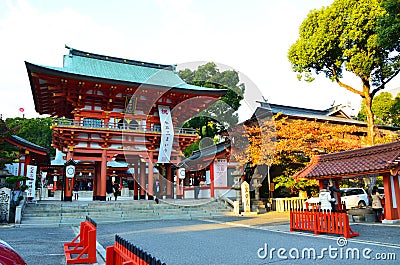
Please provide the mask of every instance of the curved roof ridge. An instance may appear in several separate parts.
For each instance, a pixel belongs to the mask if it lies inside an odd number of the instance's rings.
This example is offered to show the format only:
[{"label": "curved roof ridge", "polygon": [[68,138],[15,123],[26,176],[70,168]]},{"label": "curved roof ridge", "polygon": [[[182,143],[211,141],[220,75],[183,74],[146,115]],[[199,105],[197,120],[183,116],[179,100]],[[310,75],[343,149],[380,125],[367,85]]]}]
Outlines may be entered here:
[{"label": "curved roof ridge", "polygon": [[319,160],[320,161],[329,161],[341,159],[349,157],[349,158],[358,157],[364,156],[377,153],[381,150],[390,151],[399,150],[400,152],[400,141],[395,141],[397,142],[394,142],[378,145],[356,149],[350,150],[334,153],[319,155],[318,154]]},{"label": "curved roof ridge", "polygon": [[90,52],[87,52],[75,49],[65,45],[65,48],[69,49],[71,55],[89,58],[101,60],[127,64],[140,66],[154,68],[159,69],[163,69],[173,71],[177,70],[176,69],[176,65],[160,64],[153,63],[140,61],[136,60],[122,58],[118,57],[103,55],[98,54]]}]

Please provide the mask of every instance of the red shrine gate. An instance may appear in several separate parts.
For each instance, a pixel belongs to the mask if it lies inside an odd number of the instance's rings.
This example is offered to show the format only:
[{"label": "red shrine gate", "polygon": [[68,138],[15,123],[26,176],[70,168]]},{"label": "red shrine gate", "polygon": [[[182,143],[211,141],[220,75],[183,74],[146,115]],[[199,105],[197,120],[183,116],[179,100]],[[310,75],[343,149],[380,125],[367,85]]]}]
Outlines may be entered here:
[{"label": "red shrine gate", "polygon": [[[40,114],[46,114],[59,118],[53,126],[53,147],[66,153],[66,161],[72,159],[79,162],[77,166],[93,168],[93,200],[106,200],[106,181],[113,176],[107,170],[107,162],[113,161],[126,162],[133,174],[134,188],[134,198],[144,199],[147,193],[149,200],[155,195],[154,185],[157,180],[153,174],[155,165],[166,181],[159,181],[160,189],[165,197],[172,197],[175,172],[175,165],[181,161],[180,151],[199,138],[194,130],[181,128],[183,123],[216,101],[225,94],[227,90],[205,88],[187,84],[178,76],[174,65],[161,65],[89,53],[67,47],[70,53],[65,55],[63,67],[47,67],[26,62],[36,111]],[[65,200],[72,200],[73,182],[65,187]],[[175,186],[177,198],[181,196],[179,180],[177,177]]]}]

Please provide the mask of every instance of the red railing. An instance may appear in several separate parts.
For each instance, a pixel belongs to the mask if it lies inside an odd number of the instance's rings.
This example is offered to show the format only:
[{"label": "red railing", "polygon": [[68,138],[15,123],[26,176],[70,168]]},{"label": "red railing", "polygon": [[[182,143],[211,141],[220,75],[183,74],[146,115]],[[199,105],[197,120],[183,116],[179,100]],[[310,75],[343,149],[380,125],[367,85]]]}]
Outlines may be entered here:
[{"label": "red railing", "polygon": [[345,211],[337,212],[314,210],[306,210],[302,211],[290,211],[290,231],[300,230],[307,231],[312,231],[316,234],[324,233],[331,234],[337,234],[342,235],[346,238],[354,237],[359,235],[359,233],[355,233],[350,227],[349,223],[349,219]]},{"label": "red railing", "polygon": [[69,243],[64,243],[64,250],[66,258],[66,264],[74,264],[93,263],[97,263],[96,254],[96,234],[97,224],[90,218],[86,216],[86,222],[81,222],[80,227],[80,233]]},{"label": "red railing", "polygon": [[166,265],[162,262],[141,249],[135,246],[131,243],[122,238],[118,235],[115,236],[115,241],[114,245],[106,248],[106,265]]}]

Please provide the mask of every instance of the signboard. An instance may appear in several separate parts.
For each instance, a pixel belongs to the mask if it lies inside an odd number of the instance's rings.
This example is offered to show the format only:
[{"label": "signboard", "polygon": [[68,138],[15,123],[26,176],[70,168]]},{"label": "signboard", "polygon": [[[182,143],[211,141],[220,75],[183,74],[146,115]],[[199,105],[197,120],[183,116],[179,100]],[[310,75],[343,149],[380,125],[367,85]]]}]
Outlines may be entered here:
[{"label": "signboard", "polygon": [[216,159],[214,162],[214,186],[217,187],[226,187],[227,185],[227,164],[228,164],[226,159]]},{"label": "signboard", "polygon": [[178,171],[178,175],[179,179],[185,179],[185,168],[179,168]]},{"label": "signboard", "polygon": [[75,166],[73,165],[70,165],[66,166],[66,177],[69,178],[73,178],[75,175]]},{"label": "signboard", "polygon": [[158,105],[159,114],[161,127],[161,141],[159,149],[158,159],[158,163],[169,163],[171,159],[171,155],[173,142],[174,138],[174,130],[172,122],[171,114],[169,106]]},{"label": "signboard", "polygon": [[27,195],[27,198],[31,198],[35,197],[35,190],[36,178],[37,166],[29,165],[27,167],[27,173],[26,178],[27,176],[26,184],[28,187],[26,191]]},{"label": "signboard", "polygon": [[244,212],[250,212],[250,194],[249,185],[245,180],[241,185],[242,202],[243,204]]}]

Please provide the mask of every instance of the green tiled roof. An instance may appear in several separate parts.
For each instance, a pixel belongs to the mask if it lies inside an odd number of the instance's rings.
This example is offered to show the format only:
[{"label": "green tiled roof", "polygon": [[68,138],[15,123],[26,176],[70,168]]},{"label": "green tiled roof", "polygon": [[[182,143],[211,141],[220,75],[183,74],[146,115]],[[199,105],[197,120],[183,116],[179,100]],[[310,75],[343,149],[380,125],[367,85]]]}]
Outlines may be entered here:
[{"label": "green tiled roof", "polygon": [[55,67],[43,66],[46,68],[59,71],[66,73],[86,76],[98,78],[102,78],[134,83],[145,84],[168,87],[173,87],[194,90],[217,91],[222,93],[221,89],[217,89],[207,88],[191,85],[182,80],[176,72],[174,65],[162,65],[131,60],[95,54],[72,49],[68,47],[70,49],[70,53],[64,56],[64,63],[63,67]]}]

